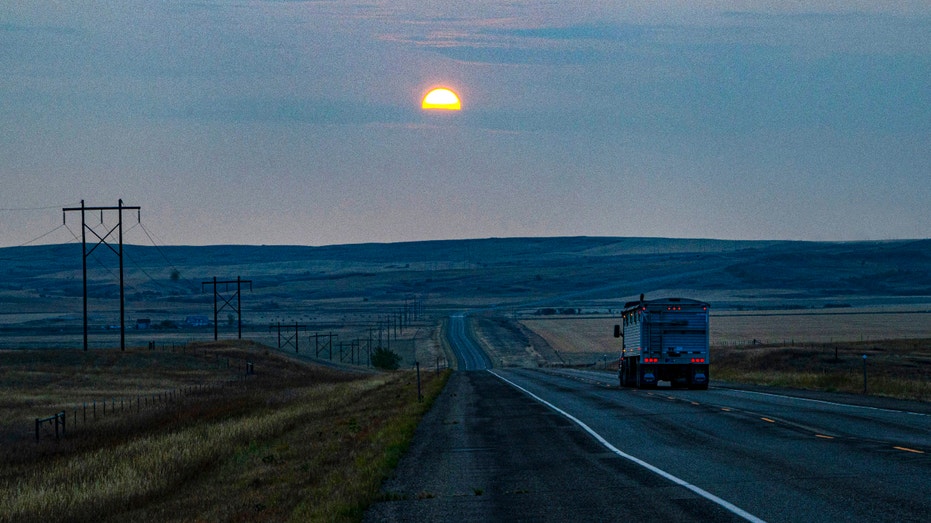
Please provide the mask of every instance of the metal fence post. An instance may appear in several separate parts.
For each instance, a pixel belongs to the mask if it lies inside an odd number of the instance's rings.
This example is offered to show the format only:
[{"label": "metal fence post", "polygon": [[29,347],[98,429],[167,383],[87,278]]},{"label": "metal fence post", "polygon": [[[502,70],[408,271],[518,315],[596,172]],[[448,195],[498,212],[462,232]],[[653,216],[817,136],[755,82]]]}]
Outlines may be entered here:
[{"label": "metal fence post", "polygon": [[418,402],[422,402],[421,383],[420,369],[419,362],[416,362],[417,376],[418,399]]},{"label": "metal fence post", "polygon": [[862,358],[863,362],[863,394],[868,394],[867,383],[867,355],[863,354]]}]

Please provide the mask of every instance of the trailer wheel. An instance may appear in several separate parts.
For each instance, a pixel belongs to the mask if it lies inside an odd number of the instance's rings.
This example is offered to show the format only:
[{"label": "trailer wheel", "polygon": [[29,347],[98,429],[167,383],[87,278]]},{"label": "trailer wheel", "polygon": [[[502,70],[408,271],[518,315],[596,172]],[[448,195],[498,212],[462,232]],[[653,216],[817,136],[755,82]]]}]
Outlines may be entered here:
[{"label": "trailer wheel", "polygon": [[704,379],[701,382],[697,383],[694,381],[695,375],[694,377],[695,371],[691,372],[688,381],[688,385],[689,389],[696,390],[707,390],[710,382],[710,378],[707,367],[704,367],[702,374],[704,375]]},{"label": "trailer wheel", "polygon": [[619,371],[619,381],[621,387],[631,387],[630,370],[630,363],[627,357],[621,360],[621,367]]},{"label": "trailer wheel", "polygon": [[652,383],[648,383],[644,382],[643,377],[643,372],[640,365],[638,364],[635,371],[636,388],[641,389],[655,389],[657,386],[656,380]]}]

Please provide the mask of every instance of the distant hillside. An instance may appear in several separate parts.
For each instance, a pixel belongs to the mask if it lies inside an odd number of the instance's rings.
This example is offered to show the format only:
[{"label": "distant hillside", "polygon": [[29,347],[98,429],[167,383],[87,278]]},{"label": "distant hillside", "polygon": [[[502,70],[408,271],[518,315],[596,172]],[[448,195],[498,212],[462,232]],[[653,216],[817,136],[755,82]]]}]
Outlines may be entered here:
[{"label": "distant hillside", "polygon": [[[715,301],[717,308],[808,304],[815,307],[874,301],[892,303],[931,303],[931,240],[849,242],[724,241],[688,239],[575,237],[567,238],[503,238],[311,247],[293,246],[124,246],[128,300],[145,301],[160,300],[163,306],[207,302],[200,283],[217,276],[220,280],[241,277],[254,283],[249,299],[266,307],[290,305],[308,307],[343,299],[357,308],[372,307],[416,295],[439,307],[522,306],[543,303],[585,306],[621,302],[640,293],[681,293]],[[66,300],[81,296],[81,249],[79,244],[0,248],[0,303],[7,314],[29,303],[31,308],[73,310],[74,305],[55,305],[55,299]],[[88,260],[91,294],[101,299],[117,293],[116,255],[100,246]]]}]

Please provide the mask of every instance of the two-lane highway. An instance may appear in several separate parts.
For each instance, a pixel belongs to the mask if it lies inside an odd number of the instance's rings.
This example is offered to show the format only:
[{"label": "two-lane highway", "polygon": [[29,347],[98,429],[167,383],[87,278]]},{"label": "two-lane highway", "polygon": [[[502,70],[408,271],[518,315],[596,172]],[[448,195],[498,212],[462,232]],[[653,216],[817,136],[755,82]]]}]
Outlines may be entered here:
[{"label": "two-lane highway", "polygon": [[712,388],[708,391],[620,389],[613,385],[613,376],[596,373],[547,372],[536,370],[498,369],[495,374],[577,421],[611,446],[730,503],[765,521],[925,521],[931,504],[931,416],[927,410],[919,412],[852,405],[837,401],[816,400],[748,391]]},{"label": "two-lane highway", "polygon": [[463,313],[458,313],[451,316],[449,321],[447,335],[451,347],[458,361],[458,370],[483,370],[492,368],[492,364],[490,359],[486,353],[480,348],[477,342],[473,339],[471,331],[466,324],[466,315]]},{"label": "two-lane highway", "polygon": [[440,399],[421,425],[410,456],[406,457],[385,493],[397,501],[379,504],[367,518],[372,521],[388,519],[477,520],[589,520],[660,519],[680,521],[926,521],[931,509],[931,406],[890,400],[854,401],[851,397],[828,394],[806,398],[764,391],[714,387],[707,391],[618,389],[615,376],[605,372],[509,368],[491,369],[491,362],[470,334],[465,315],[450,319],[449,338],[462,368],[485,371],[455,373]]}]

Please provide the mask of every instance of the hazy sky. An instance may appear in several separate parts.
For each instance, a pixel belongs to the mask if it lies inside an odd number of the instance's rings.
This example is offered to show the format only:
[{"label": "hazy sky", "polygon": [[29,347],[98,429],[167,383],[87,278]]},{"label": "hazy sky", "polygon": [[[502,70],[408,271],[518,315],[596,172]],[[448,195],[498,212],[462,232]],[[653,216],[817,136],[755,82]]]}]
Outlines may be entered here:
[{"label": "hazy sky", "polygon": [[[841,240],[931,237],[931,1],[631,1],[625,2],[503,1],[68,1],[5,0],[0,9],[0,246],[19,245],[52,231],[38,243],[66,242],[81,232],[77,215],[63,229],[61,207],[79,205],[141,205],[143,226],[162,244],[323,244],[490,237],[579,235]],[[462,96],[462,112],[424,114],[418,103],[430,86],[447,85]],[[126,241],[145,244],[150,241],[135,228]]]}]

